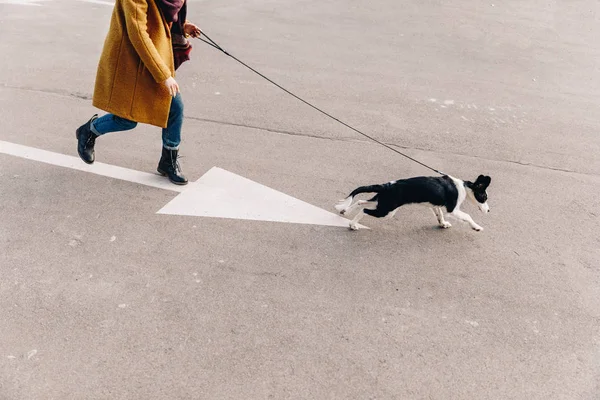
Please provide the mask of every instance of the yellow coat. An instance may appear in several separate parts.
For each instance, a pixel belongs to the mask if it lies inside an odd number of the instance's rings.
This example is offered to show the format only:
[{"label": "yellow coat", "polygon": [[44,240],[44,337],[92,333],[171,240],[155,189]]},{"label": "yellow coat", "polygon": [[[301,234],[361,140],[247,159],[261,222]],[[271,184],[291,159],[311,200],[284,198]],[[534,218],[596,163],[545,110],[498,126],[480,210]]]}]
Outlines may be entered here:
[{"label": "yellow coat", "polygon": [[102,110],[133,121],[154,125],[162,128],[166,127],[172,98],[163,82],[170,77],[175,76],[173,54],[170,29],[167,23],[154,0],[116,0],[108,32],[98,66],[93,99],[93,106]]}]

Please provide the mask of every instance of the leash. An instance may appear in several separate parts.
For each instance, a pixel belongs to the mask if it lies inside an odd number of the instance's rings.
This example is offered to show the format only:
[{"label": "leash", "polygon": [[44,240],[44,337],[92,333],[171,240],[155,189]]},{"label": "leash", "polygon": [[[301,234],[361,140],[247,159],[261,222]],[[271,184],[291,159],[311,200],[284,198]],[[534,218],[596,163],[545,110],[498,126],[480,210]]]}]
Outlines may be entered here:
[{"label": "leash", "polygon": [[441,175],[445,175],[444,173],[415,159],[380,141],[368,135],[344,122],[319,108],[301,98],[264,75],[229,53],[214,41],[202,30],[201,36],[205,36],[206,40],[200,37],[198,39],[225,54],[253,72],[293,97],[330,118],[359,134],[387,148],[404,157]]}]

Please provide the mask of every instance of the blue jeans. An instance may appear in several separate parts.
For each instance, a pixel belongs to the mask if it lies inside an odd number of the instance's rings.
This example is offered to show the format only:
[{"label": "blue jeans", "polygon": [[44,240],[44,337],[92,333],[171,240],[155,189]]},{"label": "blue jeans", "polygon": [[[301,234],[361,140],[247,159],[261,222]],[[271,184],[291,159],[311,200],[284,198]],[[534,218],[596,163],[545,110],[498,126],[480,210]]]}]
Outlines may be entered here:
[{"label": "blue jeans", "polygon": [[[168,149],[178,149],[181,139],[181,133],[183,121],[183,114],[184,108],[180,92],[172,100],[168,118],[167,127],[162,129],[162,138],[163,146]],[[107,114],[93,121],[91,128],[92,132],[99,136],[107,133],[130,130],[137,126],[137,122],[122,118],[112,114]]]}]

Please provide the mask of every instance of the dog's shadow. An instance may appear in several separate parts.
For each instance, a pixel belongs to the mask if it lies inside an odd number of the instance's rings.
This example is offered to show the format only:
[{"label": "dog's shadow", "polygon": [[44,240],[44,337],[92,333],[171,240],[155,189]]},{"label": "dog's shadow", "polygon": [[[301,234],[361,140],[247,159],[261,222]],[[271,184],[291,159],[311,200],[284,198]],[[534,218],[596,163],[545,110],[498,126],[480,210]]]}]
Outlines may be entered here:
[{"label": "dog's shadow", "polygon": [[452,227],[446,228],[420,218],[411,218],[405,219],[397,216],[390,219],[366,219],[361,222],[369,229],[352,230],[348,228],[339,228],[335,234],[340,244],[350,247],[361,253],[377,251],[387,252],[391,249],[405,249],[410,252],[415,249],[423,249],[427,251],[458,251],[472,249],[474,243],[478,243],[482,234],[471,229],[467,223],[452,220]]}]

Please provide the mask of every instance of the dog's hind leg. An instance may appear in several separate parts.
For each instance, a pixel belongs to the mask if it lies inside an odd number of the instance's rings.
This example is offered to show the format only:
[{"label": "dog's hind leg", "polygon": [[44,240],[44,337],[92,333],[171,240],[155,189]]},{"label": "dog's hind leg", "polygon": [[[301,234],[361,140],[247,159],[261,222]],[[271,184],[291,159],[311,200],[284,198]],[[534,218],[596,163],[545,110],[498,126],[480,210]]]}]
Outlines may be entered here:
[{"label": "dog's hind leg", "polygon": [[[390,212],[391,210],[387,208],[382,207],[380,203],[376,209],[365,209],[364,212],[368,215],[378,218],[382,218],[387,216]],[[395,213],[395,209],[394,211],[391,212]]]},{"label": "dog's hind leg", "polygon": [[375,211],[371,209],[365,209],[365,207],[373,206],[378,207],[378,202],[373,199],[370,200],[366,201],[365,200],[359,201],[352,206],[351,205],[352,209],[356,208],[360,208],[360,211],[358,213],[350,223],[349,226],[351,230],[358,230],[359,228],[358,223],[368,212]]},{"label": "dog's hind leg", "polygon": [[369,215],[377,218],[381,218],[385,217],[392,212],[394,215],[397,209],[398,208],[392,209],[384,206],[380,203],[374,203],[378,206],[374,209],[366,209],[363,207],[356,217],[351,221],[350,225],[350,229],[354,230],[358,230],[358,221],[364,217],[364,215]]},{"label": "dog's hind leg", "polygon": [[438,221],[440,227],[446,229],[452,226],[449,222],[445,221],[441,207],[432,207],[432,209]]},{"label": "dog's hind leg", "polygon": [[398,208],[395,209],[387,214],[384,218],[387,220],[388,219],[392,219],[396,214],[398,210]]},{"label": "dog's hind leg", "polygon": [[364,213],[364,209],[362,209],[354,218],[351,222],[350,221],[349,228],[352,230],[358,230],[359,228],[358,223],[366,214]]},{"label": "dog's hind leg", "polygon": [[358,200],[358,201],[351,205],[345,210],[342,211],[344,212],[340,212],[342,215],[352,213],[355,209],[359,208],[363,208],[377,205],[377,203],[373,201],[362,200]]}]

